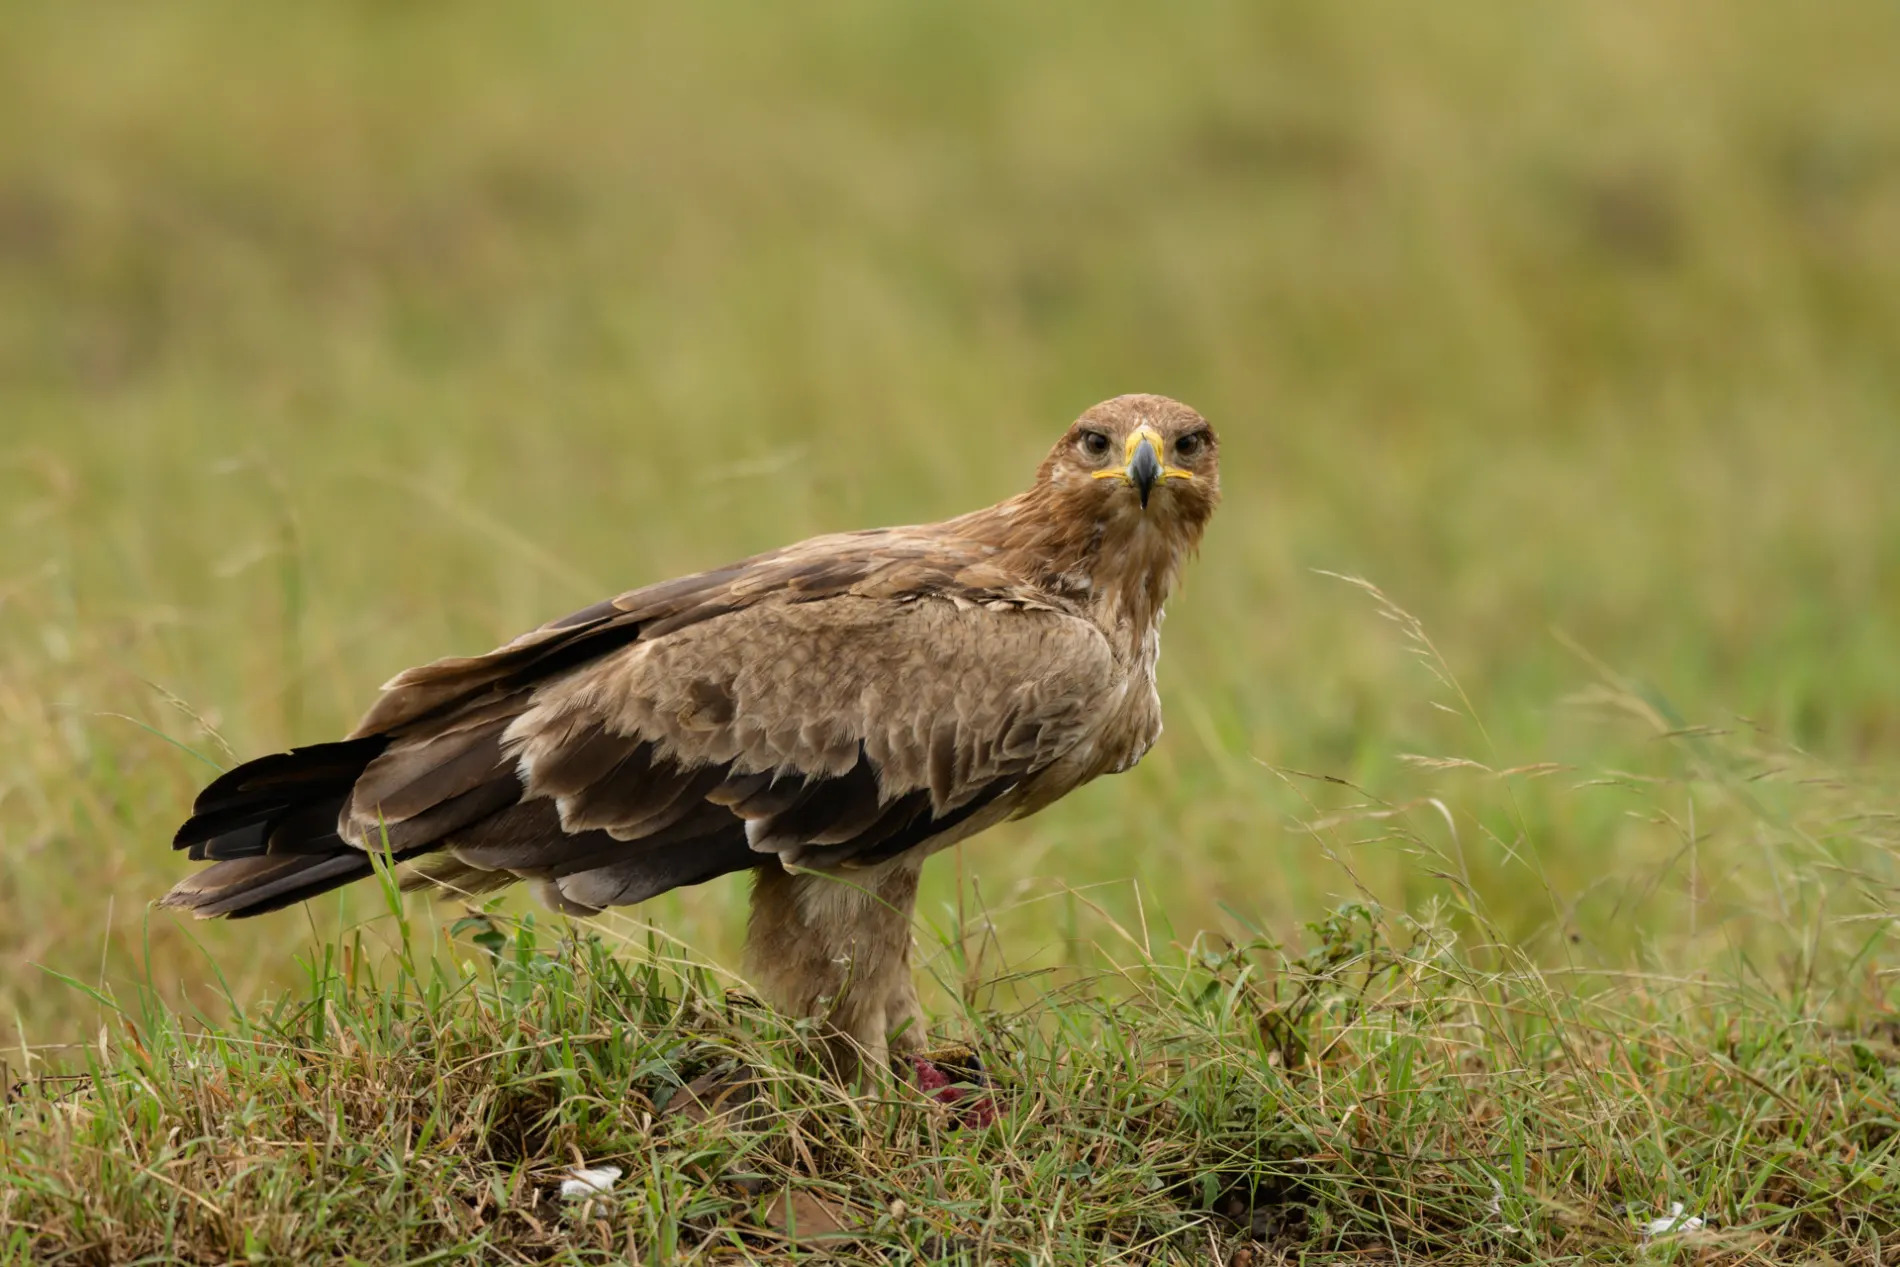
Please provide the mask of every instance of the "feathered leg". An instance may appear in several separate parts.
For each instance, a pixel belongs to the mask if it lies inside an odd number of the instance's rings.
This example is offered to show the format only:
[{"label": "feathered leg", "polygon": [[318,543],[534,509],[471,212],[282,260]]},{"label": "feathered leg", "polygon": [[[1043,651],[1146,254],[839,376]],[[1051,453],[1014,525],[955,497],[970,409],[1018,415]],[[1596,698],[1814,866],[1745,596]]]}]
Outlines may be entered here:
[{"label": "feathered leg", "polygon": [[906,855],[878,867],[834,872],[789,871],[772,862],[757,869],[747,941],[748,970],[770,1002],[791,1015],[824,1018],[835,1033],[831,1054],[838,1073],[846,1077],[888,1068],[892,1047],[911,1051],[923,1041],[923,1018],[909,964],[911,926],[922,859]]}]

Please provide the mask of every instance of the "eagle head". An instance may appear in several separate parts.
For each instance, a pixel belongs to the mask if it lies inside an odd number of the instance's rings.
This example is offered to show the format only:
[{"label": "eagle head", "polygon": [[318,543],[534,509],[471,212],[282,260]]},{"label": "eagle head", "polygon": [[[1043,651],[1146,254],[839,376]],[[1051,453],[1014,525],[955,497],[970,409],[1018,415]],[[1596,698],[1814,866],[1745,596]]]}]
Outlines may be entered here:
[{"label": "eagle head", "polygon": [[1038,472],[1037,486],[1072,521],[1101,525],[1116,537],[1126,532],[1157,533],[1191,549],[1220,497],[1217,437],[1208,422],[1194,409],[1162,395],[1134,394],[1109,399],[1086,410],[1055,445]]}]

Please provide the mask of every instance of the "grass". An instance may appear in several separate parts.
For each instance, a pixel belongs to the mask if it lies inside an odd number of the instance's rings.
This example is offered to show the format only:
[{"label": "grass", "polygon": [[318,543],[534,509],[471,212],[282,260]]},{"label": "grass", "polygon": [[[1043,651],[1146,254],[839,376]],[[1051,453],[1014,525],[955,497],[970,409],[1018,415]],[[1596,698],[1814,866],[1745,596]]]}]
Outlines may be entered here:
[{"label": "grass", "polygon": [[[385,876],[380,919],[313,931],[297,986],[247,1007],[227,986],[214,1015],[183,1015],[162,997],[150,958],[131,998],[66,977],[63,987],[98,1006],[98,1038],[59,1062],[30,1059],[10,1088],[0,1151],[0,1262],[266,1261],[1383,1262],[1890,1262],[1900,1221],[1900,1030],[1889,970],[1898,821],[1883,793],[1801,755],[1707,728],[1668,727],[1648,702],[1606,682],[1600,702],[1652,720],[1680,770],[1636,788],[1650,802],[1711,803],[1750,823],[1765,885],[1795,918],[1777,938],[1732,936],[1728,959],[1693,971],[1607,970],[1570,955],[1539,961],[1495,927],[1444,802],[1363,802],[1306,821],[1309,839],[1351,875],[1350,854],[1374,841],[1399,849],[1448,890],[1413,913],[1381,907],[1367,890],[1312,921],[1291,949],[1264,930],[1167,942],[1067,890],[1094,937],[1091,968],[1014,965],[988,908],[924,930],[922,962],[944,997],[935,1037],[978,1052],[997,1120],[982,1124],[900,1082],[844,1090],[817,1073],[812,1027],[773,1016],[732,979],[627,917],[551,924],[488,907],[453,920],[409,908]],[[1515,818],[1516,783],[1554,773],[1419,760],[1483,778],[1498,814]],[[1415,619],[1369,588],[1455,698],[1465,695]],[[559,1191],[580,1166],[616,1166],[628,1181],[578,1201]],[[1698,884],[1710,838],[1689,820],[1675,864]],[[733,1076],[744,1092],[710,1114],[699,1097]]]},{"label": "grass", "polygon": [[[0,49],[0,1037],[9,1096],[0,1148],[0,1252],[17,1260],[518,1258],[781,1252],[785,1208],[848,1213],[851,1238],[810,1252],[1034,1260],[1316,1258],[1885,1262],[1894,1258],[1895,772],[1900,763],[1900,95],[1890,85],[1900,17],[1876,0],[1799,9],[1751,0],[1712,13],[1599,4],[1091,6],[698,6],[585,12],[363,5],[298,10],[20,8]],[[578,931],[509,899],[451,938],[460,907],[389,909],[373,888],[250,925],[185,927],[144,907],[179,871],[163,841],[214,765],[347,728],[377,682],[414,661],[483,647],[605,594],[819,531],[948,515],[1015,491],[1055,432],[1086,403],[1124,389],[1178,394],[1221,427],[1229,497],[1170,619],[1161,680],[1169,733],[1142,766],[932,864],[917,929],[939,1029],[980,1046],[1007,1110],[999,1127],[967,1132],[903,1091],[852,1101],[804,1075],[799,1036],[746,1002],[734,973],[742,885],[694,888]],[[671,1088],[724,1060],[771,1072],[766,1108],[721,1128],[661,1114]],[[576,1152],[629,1173],[589,1211],[547,1195]],[[1644,1244],[1634,1225],[1679,1201],[1711,1225]]]},{"label": "grass", "polygon": [[[384,977],[362,931],[322,943],[298,989],[205,1031],[148,994],[120,1006],[80,1069],[17,1086],[4,1148],[6,1261],[261,1261],[1216,1261],[1887,1262],[1900,1227],[1900,1030],[1892,1017],[1854,1016],[1854,988],[1741,980],[1556,978],[1497,946],[1479,967],[1445,925],[1349,903],[1314,923],[1299,954],[1266,939],[1154,948],[1124,929],[1124,962],[1022,1006],[996,1006],[992,982],[970,976],[952,1025],[987,1058],[987,1091],[1005,1107],[997,1123],[981,1128],[899,1084],[854,1096],[813,1075],[806,1039],[709,971],[660,949],[481,916],[445,936],[418,931],[391,897],[400,935]],[[757,1096],[722,1116],[678,1111],[695,1078],[737,1068],[755,1080]],[[619,1165],[632,1180],[581,1202],[555,1193],[580,1162]],[[1704,1220],[1683,1230],[1644,1231],[1671,1211]],[[935,946],[940,967],[970,967],[955,941]],[[1853,980],[1855,965],[1827,964],[1827,980]]]}]

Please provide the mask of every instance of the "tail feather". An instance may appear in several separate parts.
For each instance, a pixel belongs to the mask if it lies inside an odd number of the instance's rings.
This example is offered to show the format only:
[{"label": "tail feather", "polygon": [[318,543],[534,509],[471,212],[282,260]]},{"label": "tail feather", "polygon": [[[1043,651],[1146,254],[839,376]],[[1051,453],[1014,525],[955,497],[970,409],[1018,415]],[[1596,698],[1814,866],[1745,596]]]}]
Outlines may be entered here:
[{"label": "tail feather", "polygon": [[214,864],[178,883],[159,904],[187,910],[200,917],[258,915],[288,906],[374,873],[368,854],[343,840],[336,831],[339,814],[355,781],[389,742],[385,737],[374,736],[302,748],[253,760],[222,775],[198,795],[192,816],[175,833],[174,847],[188,850],[190,859]]},{"label": "tail feather", "polygon": [[[374,737],[317,745],[255,759],[221,775],[198,795],[192,815],[174,834],[174,848],[189,848],[192,860],[219,860],[283,852],[325,852],[325,846],[343,847],[334,831],[336,810],[331,811],[327,824],[309,811],[326,802],[339,808],[357,779],[389,742],[385,737]],[[280,827],[291,828],[277,840]]]},{"label": "tail feather", "polygon": [[243,918],[282,909],[374,873],[370,855],[351,848],[348,853],[322,857],[299,855],[245,857],[216,862],[184,879],[160,900],[159,906],[186,910],[200,918],[228,917]]}]

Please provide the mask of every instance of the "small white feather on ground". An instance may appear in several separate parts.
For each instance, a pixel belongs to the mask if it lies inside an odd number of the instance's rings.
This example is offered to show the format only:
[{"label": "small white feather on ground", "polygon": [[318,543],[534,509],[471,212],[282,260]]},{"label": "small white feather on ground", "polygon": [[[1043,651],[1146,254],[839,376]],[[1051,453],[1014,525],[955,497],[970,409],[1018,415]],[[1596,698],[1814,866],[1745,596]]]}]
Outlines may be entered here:
[{"label": "small white feather on ground", "polygon": [[560,1187],[560,1196],[566,1200],[584,1199],[609,1193],[623,1173],[621,1167],[609,1165],[594,1168],[576,1167],[569,1172],[570,1177],[564,1180]]},{"label": "small white feather on ground", "polygon": [[1643,1225],[1643,1233],[1646,1238],[1696,1231],[1707,1225],[1701,1216],[1684,1216],[1684,1203],[1675,1201],[1670,1207],[1668,1216],[1651,1220]]}]

